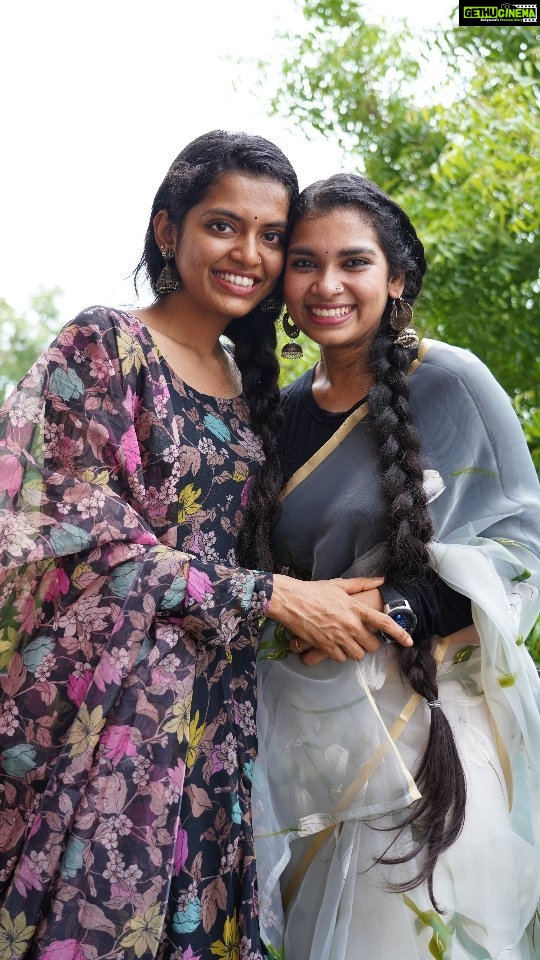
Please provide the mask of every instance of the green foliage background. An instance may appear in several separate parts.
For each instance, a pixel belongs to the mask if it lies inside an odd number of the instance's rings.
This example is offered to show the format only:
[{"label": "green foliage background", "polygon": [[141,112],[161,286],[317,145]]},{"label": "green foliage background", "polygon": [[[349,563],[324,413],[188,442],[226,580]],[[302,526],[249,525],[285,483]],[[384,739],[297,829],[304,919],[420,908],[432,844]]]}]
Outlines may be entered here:
[{"label": "green foliage background", "polygon": [[[515,401],[538,467],[540,431],[540,314],[539,302],[540,212],[538,173],[540,161],[538,31],[528,27],[453,27],[445,31],[412,33],[403,22],[382,26],[369,23],[358,0],[306,0],[302,5],[306,31],[290,41],[291,54],[283,65],[283,82],[273,99],[273,109],[285,115],[309,135],[314,130],[339,141],[343,149],[343,168],[365,173],[402,204],[411,217],[426,248],[429,270],[415,314],[421,332],[470,349],[484,360]],[[430,90],[425,79],[435,51],[441,63],[444,79]]]}]

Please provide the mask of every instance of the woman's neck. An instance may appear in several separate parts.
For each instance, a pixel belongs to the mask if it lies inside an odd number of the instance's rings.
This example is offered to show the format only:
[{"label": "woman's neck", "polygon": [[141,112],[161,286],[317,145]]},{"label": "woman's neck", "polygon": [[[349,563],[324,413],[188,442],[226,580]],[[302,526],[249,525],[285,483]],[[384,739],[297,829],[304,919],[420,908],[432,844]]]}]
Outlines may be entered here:
[{"label": "woman's neck", "polygon": [[238,396],[242,388],[240,374],[232,358],[219,340],[231,319],[220,315],[208,315],[203,318],[187,310],[182,309],[181,295],[171,294],[147,308],[132,311],[147,328],[160,352],[174,372],[188,385],[200,392],[218,397],[231,398]]},{"label": "woman's neck", "polygon": [[331,412],[342,412],[348,410],[367,395],[374,381],[367,362],[367,352],[365,347],[351,348],[344,350],[335,350],[324,347],[321,351],[321,359],[316,368],[313,380],[313,396],[318,406]]}]

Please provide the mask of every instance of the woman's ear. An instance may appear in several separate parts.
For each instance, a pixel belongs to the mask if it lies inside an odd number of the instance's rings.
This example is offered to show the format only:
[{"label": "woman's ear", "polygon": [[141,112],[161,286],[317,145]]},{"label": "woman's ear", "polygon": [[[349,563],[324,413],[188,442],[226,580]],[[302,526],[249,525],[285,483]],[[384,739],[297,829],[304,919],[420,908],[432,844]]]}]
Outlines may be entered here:
[{"label": "woman's ear", "polygon": [[157,244],[160,249],[165,248],[174,250],[176,243],[176,226],[170,222],[168,213],[166,209],[162,209],[157,212],[153,219],[154,236]]},{"label": "woman's ear", "polygon": [[400,273],[395,276],[390,278],[388,284],[388,296],[393,299],[397,299],[401,297],[405,286],[405,273]]}]

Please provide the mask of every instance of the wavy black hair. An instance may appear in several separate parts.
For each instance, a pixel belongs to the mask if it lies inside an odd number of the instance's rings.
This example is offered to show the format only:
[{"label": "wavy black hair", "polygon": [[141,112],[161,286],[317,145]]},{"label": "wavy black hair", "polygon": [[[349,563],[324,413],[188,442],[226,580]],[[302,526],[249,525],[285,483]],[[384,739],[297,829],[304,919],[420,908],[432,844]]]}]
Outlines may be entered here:
[{"label": "wavy black hair", "polygon": [[[278,438],[282,421],[278,385],[279,366],[276,356],[276,322],[283,308],[281,280],[262,310],[260,305],[244,317],[232,320],[224,333],[234,344],[236,362],[241,374],[243,393],[250,410],[251,425],[261,438],[266,459],[254,479],[236,546],[237,557],[245,566],[266,570],[274,569],[270,543],[270,531],[277,512],[281,485]],[[156,194],[152,205],[142,256],[134,272],[135,290],[140,276],[147,275],[156,298],[160,297],[156,285],[163,266],[163,257],[155,239],[153,221],[159,210],[166,210],[181,239],[182,224],[189,210],[204,199],[206,193],[223,173],[232,172],[271,178],[284,185],[289,196],[291,213],[295,213],[298,201],[298,184],[295,171],[285,155],[276,145],[262,137],[241,132],[214,130],[200,136],[187,145],[174,160]]]},{"label": "wavy black hair", "polygon": [[[370,348],[368,362],[375,381],[368,394],[369,414],[376,432],[383,493],[387,506],[386,510],[383,573],[387,581],[417,581],[429,576],[430,566],[429,542],[435,536],[424,490],[420,438],[413,421],[407,373],[411,362],[410,351],[396,342],[397,333],[389,324],[393,302],[389,297]],[[417,828],[419,839],[403,857],[382,856],[380,862],[390,864],[404,863],[420,856],[421,867],[411,880],[392,888],[404,892],[425,880],[434,906],[433,875],[438,856],[456,840],[464,824],[466,794],[465,777],[450,725],[441,708],[430,709],[431,718],[428,742],[416,774],[416,782],[422,795],[402,825]],[[407,214],[371,180],[355,174],[339,174],[308,186],[301,194],[298,218],[315,213],[327,213],[341,208],[354,209],[373,230],[387,261],[389,276],[404,275],[403,300],[412,306],[420,292],[427,267],[423,247]],[[431,638],[416,640],[411,648],[399,647],[400,671],[416,692],[429,701],[438,700],[437,669]]]}]

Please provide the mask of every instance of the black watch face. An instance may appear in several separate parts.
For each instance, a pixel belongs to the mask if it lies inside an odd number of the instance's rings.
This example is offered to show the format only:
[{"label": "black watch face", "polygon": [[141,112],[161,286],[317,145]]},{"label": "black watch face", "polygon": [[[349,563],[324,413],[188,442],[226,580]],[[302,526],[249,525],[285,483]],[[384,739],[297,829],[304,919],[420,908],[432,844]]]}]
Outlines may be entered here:
[{"label": "black watch face", "polygon": [[391,614],[393,620],[401,627],[408,632],[411,633],[414,628],[416,619],[413,613],[406,610],[395,612]]}]

